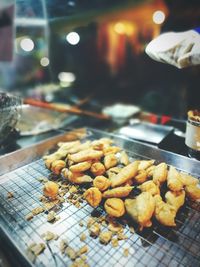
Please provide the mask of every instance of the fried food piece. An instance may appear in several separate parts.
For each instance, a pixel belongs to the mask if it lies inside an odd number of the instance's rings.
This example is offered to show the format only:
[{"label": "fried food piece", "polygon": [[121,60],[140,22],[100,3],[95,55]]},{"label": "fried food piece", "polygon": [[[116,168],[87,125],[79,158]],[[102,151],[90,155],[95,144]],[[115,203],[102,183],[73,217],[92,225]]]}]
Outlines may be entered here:
[{"label": "fried food piece", "polygon": [[77,145],[78,145],[82,144],[80,142],[80,140],[78,140],[76,141],[63,142],[59,142],[58,145],[58,147],[62,147],[64,149],[69,149]]},{"label": "fried food piece", "polygon": [[133,180],[134,180],[134,182],[138,183],[136,184],[141,184],[145,182],[148,178],[147,173],[145,170],[140,170],[136,176],[135,176]]},{"label": "fried food piece", "polygon": [[117,167],[113,167],[111,168],[106,172],[112,172],[116,174],[120,172],[122,169],[123,168]]},{"label": "fried food piece", "polygon": [[149,178],[153,176],[153,173],[156,167],[157,166],[153,165],[151,166],[146,169],[147,177]]},{"label": "fried food piece", "polygon": [[52,162],[51,167],[51,171],[57,175],[58,175],[60,174],[62,169],[66,167],[66,162],[62,160],[56,160]]},{"label": "fried food piece", "polygon": [[125,213],[125,208],[124,203],[121,199],[117,198],[110,198],[105,201],[104,206],[105,209],[108,214],[114,217],[120,217],[124,215]]},{"label": "fried food piece", "polygon": [[87,149],[71,155],[68,155],[68,159],[73,161],[74,162],[78,163],[79,162],[94,160],[98,160],[103,156],[103,152],[101,151],[99,151],[91,149]]},{"label": "fried food piece", "polygon": [[176,209],[175,207],[168,204],[163,201],[160,195],[156,195],[155,197],[154,195],[155,205],[155,217],[158,221],[159,222],[163,225],[168,226],[176,226],[175,219],[176,213]]},{"label": "fried food piece", "polygon": [[50,181],[49,181],[45,183],[43,189],[43,194],[48,197],[55,198],[57,196],[59,188],[58,184],[54,182]]},{"label": "fried food piece", "polygon": [[156,166],[153,172],[153,179],[154,183],[158,185],[159,186],[161,186],[159,185],[166,181],[167,177],[167,164],[165,163],[160,163],[160,164]]},{"label": "fried food piece", "polygon": [[96,162],[92,164],[91,167],[90,171],[96,176],[99,176],[104,174],[105,173],[105,169],[104,165],[100,162]]},{"label": "fried food piece", "polygon": [[140,188],[142,192],[148,192],[153,196],[157,194],[160,194],[160,190],[158,186],[159,185],[157,185],[151,180],[152,181],[147,181],[140,185],[139,188]]},{"label": "fried food piece", "polygon": [[87,189],[84,194],[85,195],[83,195],[87,202],[93,207],[97,207],[100,203],[102,199],[102,194],[99,189],[95,187],[90,187],[92,188]]},{"label": "fried food piece", "polygon": [[134,199],[126,199],[125,201],[125,205],[127,213],[128,213],[133,220],[140,224],[142,230],[143,227],[150,227],[152,224],[151,219],[155,209],[155,203],[154,199],[150,193],[148,192],[143,192]]},{"label": "fried food piece", "polygon": [[107,146],[109,147],[105,147],[103,150],[103,152],[105,156],[110,154],[114,154],[118,153],[121,149],[120,147],[114,146]]},{"label": "fried food piece", "polygon": [[176,211],[177,212],[182,205],[183,207],[185,200],[185,192],[183,189],[182,191],[176,192],[168,191],[165,195],[166,203],[174,207],[175,207]]},{"label": "fried food piece", "polygon": [[90,148],[91,142],[92,141],[86,141],[86,142],[78,144],[77,145],[72,147],[68,150],[68,154],[72,154],[85,150]]},{"label": "fried food piece", "polygon": [[99,223],[95,222],[95,223],[89,226],[89,232],[91,236],[95,237],[99,236],[101,229],[101,227]]},{"label": "fried food piece", "polygon": [[106,190],[110,187],[111,183],[111,181],[105,177],[103,176],[97,176],[93,181],[93,186],[97,188],[101,191],[105,191]]},{"label": "fried food piece", "polygon": [[200,187],[199,189],[198,185],[189,185],[185,187],[185,191],[187,196],[192,200],[200,200]]},{"label": "fried food piece", "polygon": [[118,161],[117,156],[116,158],[115,154],[109,154],[105,156],[104,159],[104,165],[106,169],[108,169],[117,165]]},{"label": "fried food piece", "polygon": [[109,145],[113,143],[113,140],[112,140],[108,138],[102,138],[98,140],[94,140],[91,145],[93,149],[98,150],[102,150],[106,147],[111,146]]},{"label": "fried food piece", "polygon": [[129,158],[126,152],[124,151],[122,151],[120,155],[120,163],[126,166],[130,163]]},{"label": "fried food piece", "polygon": [[125,186],[123,187],[117,187],[113,189],[105,191],[103,194],[103,197],[106,198],[120,198],[125,197],[129,195],[133,188],[134,187],[129,186]]},{"label": "fried food piece", "polygon": [[68,171],[67,176],[68,180],[73,183],[80,184],[86,183],[90,183],[94,180],[88,175],[83,174],[85,173],[79,173]]},{"label": "fried food piece", "polygon": [[155,160],[144,160],[140,161],[138,168],[138,171],[145,170],[147,169],[154,164]]},{"label": "fried food piece", "polygon": [[137,173],[139,161],[133,161],[135,162],[131,163],[122,169],[116,176],[112,177],[111,178],[111,185],[112,187],[116,187],[127,182],[129,180],[133,178]]},{"label": "fried food piece", "polygon": [[199,179],[185,173],[180,173],[180,179],[184,186],[193,185],[194,185],[198,184],[199,180]]},{"label": "fried food piece", "polygon": [[101,232],[99,236],[99,238],[100,242],[104,244],[108,244],[111,240],[112,236],[112,232],[110,231],[104,231],[106,232]]},{"label": "fried food piece", "polygon": [[183,188],[183,184],[181,180],[181,176],[179,172],[172,166],[170,166],[170,168],[168,172],[167,179],[167,184],[168,188],[172,191],[179,191]]},{"label": "fried food piece", "polygon": [[87,170],[90,169],[91,165],[91,162],[87,161],[83,162],[81,162],[76,164],[69,167],[69,170],[72,172],[80,172],[78,173],[83,172]]}]

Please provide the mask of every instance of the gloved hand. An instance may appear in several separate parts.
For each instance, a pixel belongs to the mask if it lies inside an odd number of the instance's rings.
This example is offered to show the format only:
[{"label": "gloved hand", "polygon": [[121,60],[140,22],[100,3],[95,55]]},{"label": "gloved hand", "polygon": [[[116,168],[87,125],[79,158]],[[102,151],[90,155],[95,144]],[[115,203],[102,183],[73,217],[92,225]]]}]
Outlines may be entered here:
[{"label": "gloved hand", "polygon": [[146,47],[145,52],[153,59],[157,61],[173,65],[179,68],[183,68],[185,67],[192,66],[200,64],[200,34],[194,30],[187,31],[178,33],[174,32],[170,32],[162,34],[150,42]]}]

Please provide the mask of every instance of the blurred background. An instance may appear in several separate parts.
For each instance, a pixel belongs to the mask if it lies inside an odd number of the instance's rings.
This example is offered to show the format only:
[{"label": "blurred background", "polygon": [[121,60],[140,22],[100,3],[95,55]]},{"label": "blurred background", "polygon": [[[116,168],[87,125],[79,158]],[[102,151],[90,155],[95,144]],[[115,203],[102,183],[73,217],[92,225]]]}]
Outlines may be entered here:
[{"label": "blurred background", "polygon": [[15,92],[22,97],[36,98],[47,102],[76,103],[76,100],[92,95],[93,102],[100,107],[118,102],[128,103],[140,106],[145,111],[168,115],[177,118],[186,118],[187,109],[199,107],[200,66],[180,70],[172,66],[156,62],[149,58],[144,51],[146,45],[162,32],[171,31],[184,31],[200,25],[200,0],[154,0],[150,1],[134,0],[100,0],[17,0],[15,5],[0,5],[0,38],[6,40],[6,47],[0,46],[0,91]]}]

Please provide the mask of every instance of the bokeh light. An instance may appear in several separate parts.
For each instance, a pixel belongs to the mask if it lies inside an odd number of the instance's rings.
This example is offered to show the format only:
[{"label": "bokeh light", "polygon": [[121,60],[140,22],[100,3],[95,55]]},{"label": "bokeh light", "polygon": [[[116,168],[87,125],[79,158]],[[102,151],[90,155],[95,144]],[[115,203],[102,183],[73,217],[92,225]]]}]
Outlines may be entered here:
[{"label": "bokeh light", "polygon": [[80,37],[78,33],[76,32],[69,32],[71,33],[67,34],[66,38],[67,42],[71,44],[71,45],[75,45],[79,43],[80,39]]}]

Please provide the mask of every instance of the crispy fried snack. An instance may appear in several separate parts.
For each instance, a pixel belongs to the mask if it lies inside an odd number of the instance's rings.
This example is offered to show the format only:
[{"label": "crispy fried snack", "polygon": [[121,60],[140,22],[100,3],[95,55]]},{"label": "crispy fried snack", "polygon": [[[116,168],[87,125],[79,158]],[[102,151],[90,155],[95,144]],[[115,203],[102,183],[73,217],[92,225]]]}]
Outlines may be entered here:
[{"label": "crispy fried snack", "polygon": [[69,149],[77,145],[78,145],[82,144],[80,142],[80,140],[76,140],[78,141],[63,142],[59,142],[58,145],[60,147],[62,147],[62,149]]},{"label": "crispy fried snack", "polygon": [[146,169],[147,177],[149,178],[153,176],[153,173],[156,167],[157,166],[153,165],[151,166]]},{"label": "crispy fried snack", "polygon": [[96,177],[93,181],[93,186],[98,188],[100,191],[104,191],[108,189],[109,188],[111,184],[110,180],[103,176],[96,176]]},{"label": "crispy fried snack", "polygon": [[175,220],[176,214],[176,209],[175,207],[168,204],[163,201],[160,195],[156,195],[155,197],[154,195],[155,203],[155,217],[158,221],[159,222],[163,225],[168,226],[176,226]]},{"label": "crispy fried snack", "polygon": [[185,200],[185,192],[183,189],[182,191],[176,192],[168,191],[165,195],[166,203],[174,207],[175,207],[176,211],[177,212],[182,205],[183,207]]},{"label": "crispy fried snack", "polygon": [[145,170],[140,170],[136,176],[134,177],[133,181],[137,183],[137,184],[141,184],[145,182],[148,178],[147,173]]},{"label": "crispy fried snack", "polygon": [[114,141],[108,138],[100,138],[102,139],[92,141],[92,144],[91,145],[93,149],[98,150],[102,150],[107,147],[111,145],[110,144],[114,143],[112,142]]},{"label": "crispy fried snack", "polygon": [[87,170],[90,169],[92,163],[88,161],[84,161],[86,162],[81,162],[77,164],[70,166],[69,169],[71,172],[80,172],[78,173],[83,172]]},{"label": "crispy fried snack", "polygon": [[155,160],[144,160],[140,161],[138,168],[138,171],[145,170],[152,166],[154,164]]},{"label": "crispy fried snack", "polygon": [[43,189],[43,193],[44,195],[53,199],[57,196],[59,188],[58,184],[54,182],[50,181],[49,181],[45,183]]},{"label": "crispy fried snack", "polygon": [[97,207],[100,203],[102,199],[102,194],[99,189],[95,187],[90,187],[92,188],[87,189],[84,194],[85,195],[83,195],[87,202],[93,207]]},{"label": "crispy fried snack", "polygon": [[198,184],[199,180],[199,179],[185,173],[180,173],[180,179],[184,186],[193,185],[194,185]]},{"label": "crispy fried snack", "polygon": [[147,181],[140,185],[139,188],[140,188],[142,192],[148,192],[153,196],[157,194],[160,194],[160,190],[158,185],[157,185],[151,180],[152,181]]},{"label": "crispy fried snack", "polygon": [[140,224],[142,230],[143,227],[149,227],[152,225],[151,218],[154,212],[155,207],[155,203],[154,199],[150,193],[148,192],[144,192],[142,193],[134,199],[126,199],[125,201],[125,205],[127,213],[129,214],[132,219]]},{"label": "crispy fried snack", "polygon": [[52,162],[51,167],[51,171],[57,175],[59,175],[61,172],[64,167],[65,169],[66,163],[66,162],[62,160],[56,160]]},{"label": "crispy fried snack", "polygon": [[124,203],[121,199],[117,198],[110,198],[105,201],[104,206],[105,209],[108,214],[114,217],[120,217],[124,215],[125,213],[125,208]]},{"label": "crispy fried snack", "polygon": [[105,191],[103,194],[103,197],[106,198],[121,198],[125,197],[129,195],[133,188],[134,187],[129,186],[125,186],[123,187],[117,187],[113,189]]},{"label": "crispy fried snack", "polygon": [[126,166],[130,163],[129,160],[129,158],[126,152],[124,151],[122,151],[120,155],[120,163]]},{"label": "crispy fried snack", "polygon": [[99,238],[100,242],[104,244],[108,244],[110,241],[112,237],[112,232],[110,231],[104,231],[106,232],[101,232],[99,236]]},{"label": "crispy fried snack", "polygon": [[117,165],[118,161],[117,156],[116,158],[115,154],[109,154],[105,156],[104,159],[104,165],[106,169],[112,168],[113,167]]},{"label": "crispy fried snack", "polygon": [[85,173],[80,173],[68,171],[67,173],[67,177],[66,178],[71,182],[77,184],[90,183],[94,180],[88,175],[83,174]]},{"label": "crispy fried snack", "polygon": [[117,167],[113,167],[111,168],[106,172],[112,172],[116,174],[120,172],[122,169],[123,168]]},{"label": "crispy fried snack", "polygon": [[104,155],[113,154],[115,154],[119,152],[121,149],[120,147],[114,146],[107,146],[103,149]]},{"label": "crispy fried snack", "polygon": [[78,163],[79,162],[94,160],[95,160],[99,159],[98,160],[103,156],[103,152],[101,151],[99,151],[91,149],[88,149],[81,151],[77,153],[70,155],[68,155],[68,159],[73,161],[74,162]]},{"label": "crispy fried snack", "polygon": [[131,163],[125,167],[115,176],[111,177],[111,186],[114,187],[118,186],[125,183],[129,180],[133,178],[137,173],[139,161],[133,161],[135,162]]},{"label": "crispy fried snack", "polygon": [[104,165],[100,162],[94,162],[91,166],[90,172],[91,171],[95,176],[99,176],[104,174],[105,173],[105,169]]},{"label": "crispy fried snack", "polygon": [[181,176],[179,172],[172,166],[170,166],[170,168],[168,172],[167,179],[167,184],[168,188],[172,191],[178,191],[182,190],[183,186],[183,184],[181,180]]},{"label": "crispy fried snack", "polygon": [[199,189],[198,185],[189,185],[185,187],[185,191],[187,196],[192,200],[200,200],[200,187]]},{"label": "crispy fried snack", "polygon": [[77,145],[72,147],[68,150],[68,154],[72,154],[77,153],[84,150],[89,149],[91,144],[91,141],[86,141],[86,142],[78,144]]},{"label": "crispy fried snack", "polygon": [[160,164],[156,166],[153,172],[153,179],[154,183],[160,186],[160,184],[161,184],[166,181],[167,177],[167,164],[165,163],[160,163]]}]

